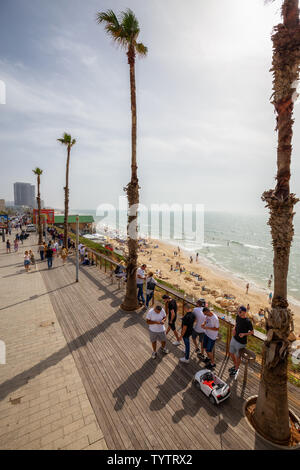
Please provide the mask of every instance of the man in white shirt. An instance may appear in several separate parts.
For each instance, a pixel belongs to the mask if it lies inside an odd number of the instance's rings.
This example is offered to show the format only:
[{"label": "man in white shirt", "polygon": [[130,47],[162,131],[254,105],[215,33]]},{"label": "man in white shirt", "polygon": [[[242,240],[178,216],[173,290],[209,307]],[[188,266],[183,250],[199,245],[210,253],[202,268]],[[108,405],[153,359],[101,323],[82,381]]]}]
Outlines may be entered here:
[{"label": "man in white shirt", "polygon": [[[203,312],[203,308],[205,307],[205,303],[204,299],[199,299],[197,302],[197,306],[198,307],[194,308],[193,312],[196,318],[196,321],[193,328],[192,337],[193,342],[195,346],[198,357],[203,360],[205,359],[204,352],[203,342],[205,333],[205,331],[202,327],[202,324],[206,321],[206,317],[204,313]],[[197,344],[197,338],[199,338],[199,344]],[[199,347],[201,344],[201,354]]]},{"label": "man in white shirt", "polygon": [[139,268],[137,270],[137,287],[138,291],[137,298],[139,303],[145,305],[145,300],[143,292],[143,287],[146,276],[145,269],[146,271],[146,265],[144,264]]},{"label": "man in white shirt", "polygon": [[166,348],[166,337],[165,328],[166,314],[164,310],[161,306],[157,305],[156,307],[149,310],[146,316],[146,321],[149,326],[150,341],[151,341],[153,350],[152,354],[152,358],[155,359],[157,355],[156,349],[157,341],[161,341],[162,352],[167,355],[169,351]]},{"label": "man in white shirt", "polygon": [[206,317],[205,322],[201,325],[205,332],[203,342],[203,346],[205,350],[208,357],[205,361],[207,369],[211,369],[215,368],[213,349],[214,349],[215,342],[218,336],[219,324],[219,320],[216,314],[212,312],[208,307],[203,308],[203,312]]}]

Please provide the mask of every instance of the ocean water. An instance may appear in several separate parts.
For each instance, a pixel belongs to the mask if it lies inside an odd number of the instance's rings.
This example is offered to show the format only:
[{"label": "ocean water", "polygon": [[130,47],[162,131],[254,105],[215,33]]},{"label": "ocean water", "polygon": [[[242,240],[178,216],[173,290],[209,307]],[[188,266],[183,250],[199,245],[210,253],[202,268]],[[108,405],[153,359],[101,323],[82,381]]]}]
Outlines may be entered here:
[{"label": "ocean water", "polygon": [[[233,214],[221,212],[204,212],[203,223],[201,217],[194,218],[191,213],[185,213],[185,222],[183,227],[181,215],[173,218],[170,223],[170,216],[166,213],[152,214],[151,221],[147,213],[141,213],[139,217],[139,232],[142,237],[152,236],[180,247],[192,254],[198,253],[212,264],[221,268],[248,282],[252,282],[263,288],[267,288],[267,282],[273,271],[273,251],[271,241],[270,228],[267,224],[268,212],[266,208],[266,213],[257,215]],[[288,281],[288,291],[290,300],[300,304],[300,215],[296,214],[294,220],[295,233],[290,258],[290,265]],[[97,225],[97,232],[104,234],[104,229],[108,230],[111,236],[115,235],[117,229],[122,237],[126,238],[126,211],[108,212],[102,217],[96,215],[96,211],[88,210],[86,211],[76,211],[82,214],[93,214]],[[195,227],[198,223],[201,227]]]}]

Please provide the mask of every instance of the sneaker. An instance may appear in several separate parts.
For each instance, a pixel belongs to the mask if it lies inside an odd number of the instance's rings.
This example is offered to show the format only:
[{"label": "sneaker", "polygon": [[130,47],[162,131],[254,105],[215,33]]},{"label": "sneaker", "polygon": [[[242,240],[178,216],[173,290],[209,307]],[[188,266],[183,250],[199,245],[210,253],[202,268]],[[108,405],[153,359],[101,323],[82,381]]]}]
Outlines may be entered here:
[{"label": "sneaker", "polygon": [[205,362],[205,356],[201,353],[199,352],[197,355],[197,356],[200,360],[204,360]]},{"label": "sneaker", "polygon": [[215,364],[210,363],[206,365],[206,368],[211,370],[212,369],[216,367],[216,364]]},{"label": "sneaker", "polygon": [[161,348],[161,349],[164,354],[168,354],[169,352],[170,351],[166,348]]},{"label": "sneaker", "polygon": [[239,369],[234,369],[230,372],[230,376],[235,376],[237,374],[238,370]]},{"label": "sneaker", "polygon": [[204,361],[206,364],[210,363],[210,360],[207,356],[204,360]]},{"label": "sneaker", "polygon": [[189,359],[187,359],[184,357],[183,357],[179,359],[181,362],[185,363],[189,363]]},{"label": "sneaker", "polygon": [[152,352],[152,357],[151,355],[152,359],[155,359],[157,357],[157,353],[156,352]]},{"label": "sneaker", "polygon": [[195,351],[197,353],[201,350],[198,348],[196,348]]},{"label": "sneaker", "polygon": [[175,346],[179,346],[181,344],[180,341],[174,341],[172,344]]},{"label": "sneaker", "polygon": [[236,367],[234,366],[228,369],[229,373],[230,372],[237,369],[234,368]]}]

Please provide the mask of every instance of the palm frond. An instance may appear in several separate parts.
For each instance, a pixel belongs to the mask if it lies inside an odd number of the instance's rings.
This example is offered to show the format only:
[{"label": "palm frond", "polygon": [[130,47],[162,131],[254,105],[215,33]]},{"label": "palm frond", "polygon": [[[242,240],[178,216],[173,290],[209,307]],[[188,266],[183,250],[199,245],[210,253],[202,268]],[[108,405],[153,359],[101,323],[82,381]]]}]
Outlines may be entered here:
[{"label": "palm frond", "polygon": [[135,41],[140,31],[138,20],[131,9],[127,9],[126,11],[121,12],[120,16],[121,20],[121,24],[124,31],[129,41],[133,42],[134,41]]},{"label": "palm frond", "polygon": [[44,171],[37,167],[33,170],[32,170],[35,175],[41,175],[43,172]]},{"label": "palm frond", "polygon": [[148,51],[148,48],[142,43],[136,43],[135,46],[136,51],[138,55],[142,56],[146,56]]},{"label": "palm frond", "polygon": [[70,134],[64,133],[62,138],[57,139],[57,141],[64,145],[70,145],[72,139]]},{"label": "palm frond", "polygon": [[105,23],[105,30],[113,39],[115,41],[122,46],[125,46],[126,42],[124,36],[124,32],[121,24],[120,24],[118,19],[113,10],[108,10],[105,12],[98,12],[96,16],[96,20],[98,24]]}]

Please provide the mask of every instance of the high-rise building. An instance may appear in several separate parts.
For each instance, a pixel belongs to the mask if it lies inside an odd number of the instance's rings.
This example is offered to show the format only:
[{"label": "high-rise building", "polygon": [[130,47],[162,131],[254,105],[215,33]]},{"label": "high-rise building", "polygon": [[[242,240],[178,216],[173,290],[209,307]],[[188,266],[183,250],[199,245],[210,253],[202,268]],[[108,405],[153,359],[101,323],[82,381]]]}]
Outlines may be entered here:
[{"label": "high-rise building", "polygon": [[24,206],[35,207],[35,186],[28,183],[24,183],[16,182],[18,183],[14,183],[14,202],[15,206]]}]

